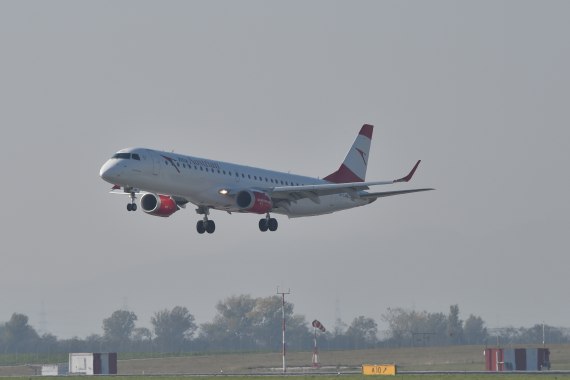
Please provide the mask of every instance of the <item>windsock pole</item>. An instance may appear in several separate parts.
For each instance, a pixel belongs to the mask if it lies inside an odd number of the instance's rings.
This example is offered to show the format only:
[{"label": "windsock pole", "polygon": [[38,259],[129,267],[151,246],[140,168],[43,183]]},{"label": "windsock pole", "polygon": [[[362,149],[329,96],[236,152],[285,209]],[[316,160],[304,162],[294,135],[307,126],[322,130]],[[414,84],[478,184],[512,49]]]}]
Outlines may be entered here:
[{"label": "windsock pole", "polygon": [[312,321],[312,325],[314,329],[314,346],[312,360],[312,366],[316,368],[320,367],[318,350],[317,339],[317,329],[318,329],[322,332],[326,331],[325,327],[317,320]]},{"label": "windsock pole", "polygon": [[312,360],[312,367],[316,368],[320,367],[318,354],[317,337],[317,329],[318,328],[314,327],[314,346]]}]

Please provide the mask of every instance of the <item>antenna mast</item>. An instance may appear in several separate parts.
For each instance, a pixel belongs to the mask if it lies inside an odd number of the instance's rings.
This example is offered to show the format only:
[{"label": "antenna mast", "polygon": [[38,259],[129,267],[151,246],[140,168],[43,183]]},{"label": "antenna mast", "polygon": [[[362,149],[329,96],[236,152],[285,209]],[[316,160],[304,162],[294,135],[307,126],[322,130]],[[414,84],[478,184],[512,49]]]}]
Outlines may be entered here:
[{"label": "antenna mast", "polygon": [[286,295],[290,294],[290,290],[289,288],[287,292],[281,291],[280,293],[279,288],[278,286],[277,289],[277,294],[282,296],[282,364],[282,370],[284,374],[286,371],[286,358],[285,360],[286,352],[286,348],[285,333],[286,327],[285,329],[286,324],[285,317],[285,295]]}]

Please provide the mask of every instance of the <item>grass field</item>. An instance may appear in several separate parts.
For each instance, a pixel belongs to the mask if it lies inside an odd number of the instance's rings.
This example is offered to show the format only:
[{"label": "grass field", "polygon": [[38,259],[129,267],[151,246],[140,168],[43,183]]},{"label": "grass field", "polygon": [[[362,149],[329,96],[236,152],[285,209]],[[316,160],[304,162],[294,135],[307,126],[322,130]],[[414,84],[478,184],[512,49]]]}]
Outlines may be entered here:
[{"label": "grass field", "polygon": [[[359,370],[362,364],[380,364],[395,363],[400,371],[484,371],[483,346],[452,346],[450,347],[435,347],[338,351],[324,351],[320,353],[320,360],[324,371],[347,373]],[[194,355],[175,357],[143,358],[132,359],[132,355],[119,354],[118,370],[120,375],[134,375],[128,379],[132,380],[142,375],[146,375],[145,380],[152,379],[152,375],[207,374],[237,374],[252,375],[266,373],[280,374],[283,359],[278,351],[273,353],[215,354]],[[0,364],[0,376],[31,376],[39,374],[40,365],[49,363],[42,358],[30,356],[25,364],[10,366]],[[287,354],[287,364],[290,373],[302,374],[306,377],[313,377],[314,370],[310,367],[312,352],[292,352]],[[570,370],[570,345],[550,345],[552,370]],[[563,377],[570,377],[562,375],[540,375],[540,379]],[[59,357],[51,363],[65,362],[66,355]],[[435,379],[430,375],[415,375],[412,377]],[[455,375],[446,375],[444,379],[453,380]],[[510,378],[511,374],[501,374],[502,379]],[[176,377],[166,376],[159,379],[176,379]],[[485,375],[475,375],[480,377]]]},{"label": "grass field", "polygon": [[[437,347],[336,351],[320,352],[320,359],[322,366],[332,370],[358,370],[362,364],[372,364],[393,363],[397,364],[400,370],[463,371],[479,371],[484,370],[485,359],[483,355],[484,346],[451,346],[449,347]],[[120,361],[119,366],[120,374],[142,374],[175,373],[217,373],[221,371],[235,373],[248,373],[265,372],[273,370],[278,371],[282,365],[282,359],[280,353],[259,353],[255,354],[240,354],[208,355],[177,358],[170,358]],[[552,370],[570,370],[570,345],[550,346]],[[288,354],[287,359],[288,367],[306,368],[310,367],[312,352],[293,352]]]}]

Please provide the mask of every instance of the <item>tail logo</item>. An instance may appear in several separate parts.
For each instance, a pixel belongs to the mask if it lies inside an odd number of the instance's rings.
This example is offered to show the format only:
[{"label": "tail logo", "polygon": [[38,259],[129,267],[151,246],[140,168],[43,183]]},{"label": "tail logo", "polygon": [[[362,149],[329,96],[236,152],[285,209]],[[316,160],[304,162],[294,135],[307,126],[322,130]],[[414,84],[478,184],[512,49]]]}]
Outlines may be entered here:
[{"label": "tail logo", "polygon": [[358,148],[355,148],[358,153],[359,153],[363,160],[365,166],[366,165],[367,165],[366,157],[366,153],[362,150]]}]

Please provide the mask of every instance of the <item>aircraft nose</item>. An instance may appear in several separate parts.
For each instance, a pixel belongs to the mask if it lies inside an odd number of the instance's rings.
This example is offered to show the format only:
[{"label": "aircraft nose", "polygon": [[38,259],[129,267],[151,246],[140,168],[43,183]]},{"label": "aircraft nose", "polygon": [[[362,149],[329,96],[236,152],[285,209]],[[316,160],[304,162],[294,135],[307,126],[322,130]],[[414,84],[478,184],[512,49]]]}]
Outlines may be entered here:
[{"label": "aircraft nose", "polygon": [[114,180],[119,176],[119,172],[117,167],[113,162],[109,161],[108,161],[101,167],[99,175],[102,179],[108,182],[113,183]]}]

